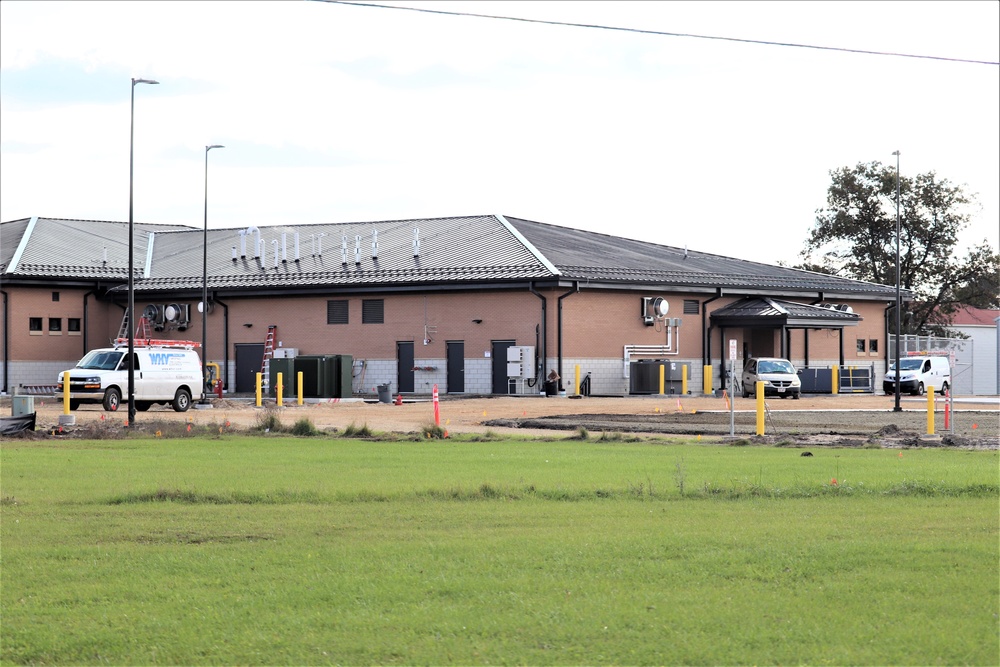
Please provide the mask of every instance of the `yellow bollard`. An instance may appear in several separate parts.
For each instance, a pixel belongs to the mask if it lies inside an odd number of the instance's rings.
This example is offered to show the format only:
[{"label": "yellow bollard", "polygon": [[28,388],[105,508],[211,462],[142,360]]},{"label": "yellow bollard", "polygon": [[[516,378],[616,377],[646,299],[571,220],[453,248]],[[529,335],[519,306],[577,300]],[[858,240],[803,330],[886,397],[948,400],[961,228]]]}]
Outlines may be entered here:
[{"label": "yellow bollard", "polygon": [[278,407],[283,407],[283,373],[278,371],[276,381],[276,402]]},{"label": "yellow bollard", "polygon": [[65,371],[63,375],[63,400],[64,406],[63,415],[70,415],[70,371]]},{"label": "yellow bollard", "polygon": [[681,393],[686,396],[688,392],[687,386],[688,380],[688,365],[682,365],[682,382]]},{"label": "yellow bollard", "polygon": [[705,365],[703,368],[703,392],[706,396],[712,394],[712,367],[709,365]]},{"label": "yellow bollard", "polygon": [[761,380],[755,383],[756,411],[756,435],[761,436],[765,435],[765,416],[764,393],[764,384]]},{"label": "yellow bollard", "polygon": [[659,366],[659,395],[664,395],[665,391],[665,367],[662,363]]},{"label": "yellow bollard", "polygon": [[935,416],[934,412],[935,408],[935,388],[932,386],[927,386],[927,435],[935,435]]},{"label": "yellow bollard", "polygon": [[303,405],[303,388],[304,384],[303,376],[303,372],[299,371],[297,374],[297,403],[299,406]]},{"label": "yellow bollard", "polygon": [[257,372],[256,375],[256,407],[262,407],[262,373]]},{"label": "yellow bollard", "polygon": [[578,363],[575,367],[574,395],[580,395],[580,367]]},{"label": "yellow bollard", "polygon": [[839,392],[839,366],[834,365],[832,369],[832,394],[837,395]]}]

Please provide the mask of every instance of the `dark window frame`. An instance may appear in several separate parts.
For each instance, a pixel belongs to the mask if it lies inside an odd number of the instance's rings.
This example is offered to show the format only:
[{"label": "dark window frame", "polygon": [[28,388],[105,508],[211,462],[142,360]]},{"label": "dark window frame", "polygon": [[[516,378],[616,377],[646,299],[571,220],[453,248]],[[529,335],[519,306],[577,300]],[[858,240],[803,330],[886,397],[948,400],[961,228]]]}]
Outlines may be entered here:
[{"label": "dark window frame", "polygon": [[362,324],[385,324],[384,313],[384,299],[362,299]]},{"label": "dark window frame", "polygon": [[29,332],[43,332],[43,317],[29,317]]},{"label": "dark window frame", "polygon": [[81,318],[67,318],[67,333],[80,333],[82,330],[82,323]]},{"label": "dark window frame", "polygon": [[349,300],[344,299],[338,300],[327,300],[327,325],[344,324],[349,324]]},{"label": "dark window frame", "polygon": [[62,318],[50,317],[48,319],[48,333],[60,333],[63,331],[62,326]]}]

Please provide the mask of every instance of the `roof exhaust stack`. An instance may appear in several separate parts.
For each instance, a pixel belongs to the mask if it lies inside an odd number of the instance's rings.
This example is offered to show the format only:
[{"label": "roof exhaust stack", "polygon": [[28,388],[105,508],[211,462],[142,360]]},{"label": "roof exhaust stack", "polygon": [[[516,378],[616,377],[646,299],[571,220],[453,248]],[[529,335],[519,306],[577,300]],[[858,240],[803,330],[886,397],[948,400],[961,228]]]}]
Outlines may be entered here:
[{"label": "roof exhaust stack", "polygon": [[342,265],[346,266],[347,262],[348,244],[346,235],[342,235],[341,256],[342,261]]},{"label": "roof exhaust stack", "polygon": [[299,263],[300,259],[300,253],[299,232],[296,231],[294,234],[294,261]]},{"label": "roof exhaust stack", "polygon": [[377,259],[378,253],[378,234],[377,229],[373,229],[372,236],[372,260]]},{"label": "roof exhaust stack", "polygon": [[282,255],[281,260],[282,264],[287,262],[287,233],[283,232],[282,231],[281,239]]},{"label": "roof exhaust stack", "polygon": [[355,264],[360,266],[361,262],[361,235],[356,235],[355,240]]},{"label": "roof exhaust stack", "polygon": [[237,246],[233,245],[235,246],[232,246],[232,260],[234,263],[237,262],[238,258],[237,251]]},{"label": "roof exhaust stack", "polygon": [[247,234],[246,230],[239,230],[240,244],[240,257],[245,259],[246,255],[246,238]]},{"label": "roof exhaust stack", "polygon": [[272,241],[272,246],[274,257],[274,268],[277,269],[279,265],[278,242],[277,238]]},{"label": "roof exhaust stack", "polygon": [[419,257],[420,253],[420,249],[419,228],[414,227],[413,232],[413,239],[412,243],[413,247],[413,257]]}]

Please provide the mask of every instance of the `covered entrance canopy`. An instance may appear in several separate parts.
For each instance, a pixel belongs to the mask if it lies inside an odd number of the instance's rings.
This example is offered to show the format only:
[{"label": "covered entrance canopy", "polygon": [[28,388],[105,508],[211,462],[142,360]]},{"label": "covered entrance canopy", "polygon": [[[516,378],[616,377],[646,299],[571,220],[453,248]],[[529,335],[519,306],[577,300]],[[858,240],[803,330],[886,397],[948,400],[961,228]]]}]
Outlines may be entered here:
[{"label": "covered entrance canopy", "polygon": [[[766,329],[778,329],[782,331],[780,357],[789,358],[790,339],[789,332],[793,329],[806,329],[804,357],[807,366],[809,362],[808,329],[837,329],[840,334],[839,364],[844,365],[843,329],[847,326],[855,326],[862,320],[849,306],[827,304],[813,305],[763,297],[747,297],[714,311],[711,315],[708,336],[710,350],[711,330],[716,327],[724,331],[729,328]],[[721,348],[725,347],[725,333],[720,336]],[[720,349],[720,358],[725,359],[727,354],[725,349]]]}]

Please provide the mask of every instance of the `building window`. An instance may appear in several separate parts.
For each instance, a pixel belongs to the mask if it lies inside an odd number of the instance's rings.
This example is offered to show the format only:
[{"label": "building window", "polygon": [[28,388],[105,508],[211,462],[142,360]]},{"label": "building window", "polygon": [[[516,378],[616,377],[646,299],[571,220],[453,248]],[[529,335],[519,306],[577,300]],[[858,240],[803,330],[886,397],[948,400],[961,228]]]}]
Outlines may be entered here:
[{"label": "building window", "polygon": [[29,317],[29,332],[36,333],[42,333],[42,317]]},{"label": "building window", "polygon": [[384,300],[380,299],[366,299],[362,301],[362,322],[365,324],[384,323]]},{"label": "building window", "polygon": [[57,291],[53,291],[52,294],[52,301],[57,303],[60,299],[60,293]]},{"label": "building window", "polygon": [[48,323],[48,331],[51,333],[61,333],[62,329],[62,322],[61,318],[49,318]]},{"label": "building window", "polygon": [[329,300],[327,303],[327,324],[349,324],[349,300]]},{"label": "building window", "polygon": [[856,343],[857,347],[857,353],[864,353],[866,349],[866,343],[865,339],[857,339]]},{"label": "building window", "polygon": [[70,333],[81,333],[81,318],[67,318],[67,331]]},{"label": "building window", "polygon": [[700,310],[699,305],[700,305],[698,300],[685,299],[683,302],[683,314],[699,314]]},{"label": "building window", "polygon": [[869,339],[869,352],[874,354],[878,354],[878,339]]}]

